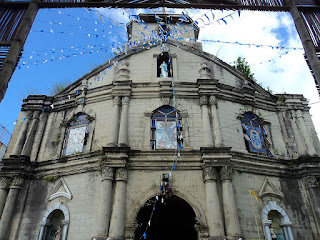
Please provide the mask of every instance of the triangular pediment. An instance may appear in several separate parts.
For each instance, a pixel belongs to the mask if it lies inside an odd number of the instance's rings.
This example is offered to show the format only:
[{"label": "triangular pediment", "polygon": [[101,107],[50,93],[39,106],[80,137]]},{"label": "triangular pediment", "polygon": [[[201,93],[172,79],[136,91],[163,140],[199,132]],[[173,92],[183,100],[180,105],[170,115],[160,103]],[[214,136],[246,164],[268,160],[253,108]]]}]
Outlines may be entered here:
[{"label": "triangular pediment", "polygon": [[71,200],[72,199],[72,195],[64,179],[62,178],[60,178],[53,189],[52,190],[49,195],[48,200],[49,201],[53,200],[54,199],[59,197],[63,197]]},{"label": "triangular pediment", "polygon": [[280,190],[278,190],[268,177],[266,177],[260,189],[259,193],[259,197],[262,198],[266,197],[267,196],[272,196],[283,199],[283,195]]}]

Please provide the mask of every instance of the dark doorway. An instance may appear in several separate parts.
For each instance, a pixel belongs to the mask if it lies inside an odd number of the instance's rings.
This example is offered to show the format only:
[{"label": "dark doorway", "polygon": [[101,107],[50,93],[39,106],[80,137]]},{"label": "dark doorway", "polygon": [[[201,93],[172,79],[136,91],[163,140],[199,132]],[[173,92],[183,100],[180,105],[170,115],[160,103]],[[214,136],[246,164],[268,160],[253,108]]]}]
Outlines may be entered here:
[{"label": "dark doorway", "polygon": [[[164,203],[161,203],[161,201],[157,201],[155,205],[155,209],[152,217],[150,227],[145,231],[147,227],[151,215],[155,200],[155,198],[152,198],[147,201],[143,208],[141,208],[138,214],[137,219],[138,227],[135,232],[135,240],[143,239],[152,240],[193,240],[197,240],[197,233],[194,228],[195,222],[195,214],[192,208],[187,202],[177,196],[173,196]],[[146,238],[142,235],[146,232]]]}]

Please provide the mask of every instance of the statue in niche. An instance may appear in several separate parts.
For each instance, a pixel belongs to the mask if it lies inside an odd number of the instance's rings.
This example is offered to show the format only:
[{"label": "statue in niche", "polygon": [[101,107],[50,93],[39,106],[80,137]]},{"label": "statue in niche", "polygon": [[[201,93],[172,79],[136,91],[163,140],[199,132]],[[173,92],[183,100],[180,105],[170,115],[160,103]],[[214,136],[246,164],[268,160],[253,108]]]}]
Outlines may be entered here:
[{"label": "statue in niche", "polygon": [[160,77],[167,78],[168,78],[168,65],[164,60],[161,65],[159,67],[161,70]]}]

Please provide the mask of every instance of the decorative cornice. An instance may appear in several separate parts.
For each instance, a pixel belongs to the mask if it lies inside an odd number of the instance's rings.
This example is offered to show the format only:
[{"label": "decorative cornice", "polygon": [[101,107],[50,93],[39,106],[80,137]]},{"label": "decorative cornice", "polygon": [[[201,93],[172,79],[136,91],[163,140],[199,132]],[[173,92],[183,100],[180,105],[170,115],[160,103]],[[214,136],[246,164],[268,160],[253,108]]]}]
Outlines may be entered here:
[{"label": "decorative cornice", "polygon": [[206,166],[205,168],[204,166],[203,173],[204,182],[211,180],[217,180],[217,169],[211,166]]},{"label": "decorative cornice", "polygon": [[116,181],[123,181],[127,182],[127,178],[128,178],[127,174],[127,170],[124,168],[118,168],[116,171]]},{"label": "decorative cornice", "polygon": [[105,166],[101,168],[101,173],[103,180],[112,180],[110,181],[114,180],[114,169],[110,167],[106,166]]},{"label": "decorative cornice", "polygon": [[229,166],[225,166],[221,168],[220,172],[220,176],[221,180],[231,180],[232,178],[232,168]]}]

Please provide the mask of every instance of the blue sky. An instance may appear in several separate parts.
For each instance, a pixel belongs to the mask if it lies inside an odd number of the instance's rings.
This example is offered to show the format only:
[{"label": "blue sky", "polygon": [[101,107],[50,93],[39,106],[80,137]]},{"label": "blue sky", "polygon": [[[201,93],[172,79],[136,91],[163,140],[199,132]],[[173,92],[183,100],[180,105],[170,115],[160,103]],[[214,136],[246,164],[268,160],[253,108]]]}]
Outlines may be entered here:
[{"label": "blue sky", "polygon": [[[113,52],[117,46],[121,47],[126,40],[126,30],[125,25],[129,20],[129,14],[145,11],[152,12],[152,10],[101,9],[97,10],[75,9],[43,9],[39,11],[24,48],[22,59],[10,82],[5,98],[0,104],[0,123],[12,131],[21,108],[22,100],[30,94],[43,94],[50,95],[50,88],[54,82],[68,81],[73,82],[92,69],[113,57]],[[185,10],[195,20],[199,22],[200,30],[200,39],[226,41],[244,43],[290,47],[302,47],[296,32],[290,16],[284,13],[241,12],[240,17],[237,12],[227,11]],[[239,56],[245,57],[251,66],[257,80],[262,86],[271,88],[276,93],[284,92],[291,93],[303,93],[312,103],[319,100],[311,75],[303,58],[303,50],[289,50],[274,49],[266,47],[244,46],[237,44],[203,43],[204,50],[216,55],[227,63],[231,63]],[[320,104],[313,104],[311,112],[320,132]]]}]

